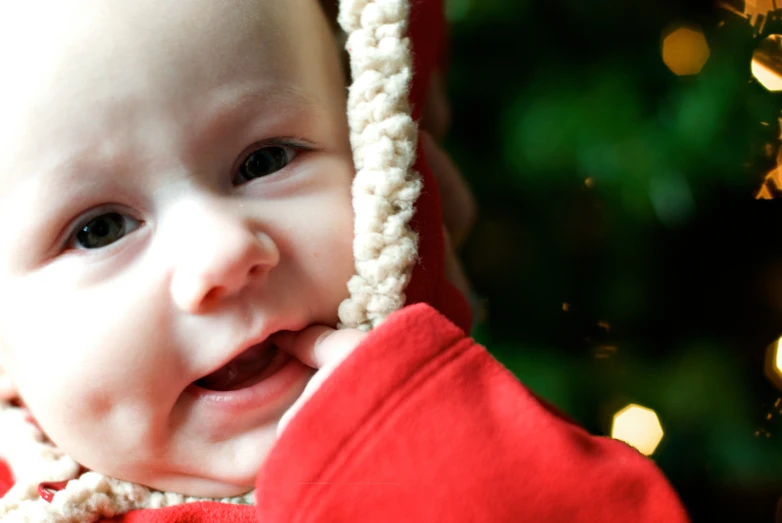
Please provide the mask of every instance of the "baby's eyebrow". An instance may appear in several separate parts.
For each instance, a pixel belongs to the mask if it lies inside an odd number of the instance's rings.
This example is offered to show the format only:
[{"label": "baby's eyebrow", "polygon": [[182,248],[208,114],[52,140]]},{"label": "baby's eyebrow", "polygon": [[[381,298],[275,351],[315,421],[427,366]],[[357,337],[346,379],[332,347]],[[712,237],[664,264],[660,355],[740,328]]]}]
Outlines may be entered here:
[{"label": "baby's eyebrow", "polygon": [[239,93],[231,92],[226,95],[216,97],[215,103],[212,110],[205,112],[207,116],[205,120],[198,125],[199,135],[206,136],[221,132],[228,127],[232,127],[245,111],[254,118],[261,113],[273,112],[280,116],[292,113],[310,112],[317,113],[325,110],[324,105],[314,96],[293,86],[285,85],[283,86],[272,86],[261,88],[249,88]]},{"label": "baby's eyebrow", "polygon": [[[196,151],[208,148],[215,137],[227,135],[251,121],[260,119],[264,121],[305,116],[314,124],[327,109],[315,96],[290,85],[278,86],[263,86],[253,85],[238,90],[234,89],[214,94],[205,101],[204,108],[195,112],[190,129],[189,148]],[[112,157],[122,148],[106,136],[99,143],[84,143],[48,168],[40,170],[38,179],[50,182],[47,186],[61,194],[63,190],[75,197],[80,191],[82,185],[93,185],[99,181],[93,176],[85,176],[85,173],[105,172],[113,162]]]},{"label": "baby's eyebrow", "polygon": [[281,86],[274,86],[262,89],[249,89],[244,95],[240,96],[238,105],[243,105],[246,103],[272,104],[283,103],[308,106],[319,105],[315,96],[291,85],[283,85]]},{"label": "baby's eyebrow", "polygon": [[[205,100],[204,110],[194,111],[190,132],[193,140],[188,146],[197,150],[207,147],[213,138],[247,124],[253,120],[287,119],[293,118],[306,121],[309,126],[316,127],[326,120],[329,107],[314,95],[290,85],[265,86],[252,85],[216,93]],[[38,213],[39,218],[60,213],[61,209],[80,199],[88,188],[96,193],[102,184],[112,184],[99,174],[108,171],[116,160],[112,157],[123,152],[122,145],[104,135],[98,142],[80,141],[73,147],[47,160],[36,155],[36,169],[23,177],[16,177],[19,190],[26,194],[24,201],[47,202],[48,213]],[[115,167],[120,169],[128,167],[121,165]],[[129,170],[127,178],[133,177]]]}]

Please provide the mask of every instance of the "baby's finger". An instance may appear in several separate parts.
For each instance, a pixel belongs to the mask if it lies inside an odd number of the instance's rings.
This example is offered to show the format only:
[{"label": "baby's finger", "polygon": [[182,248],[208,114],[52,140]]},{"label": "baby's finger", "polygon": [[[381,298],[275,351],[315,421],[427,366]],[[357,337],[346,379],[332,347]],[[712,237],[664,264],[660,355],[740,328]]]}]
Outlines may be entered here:
[{"label": "baby's finger", "polygon": [[300,410],[322,385],[330,375],[326,369],[315,373],[308,383],[300,396],[294,403],[281,417],[278,423],[277,430],[277,436],[279,437],[288,425],[290,421]]},{"label": "baby's finger", "polygon": [[315,325],[306,328],[300,331],[286,331],[278,333],[272,336],[272,340],[279,348],[293,356],[309,367],[318,369],[322,366],[316,359],[314,352],[314,347],[318,344],[320,339],[328,336],[328,335],[335,330],[327,326]]},{"label": "baby's finger", "polygon": [[307,366],[318,369],[328,366],[337,366],[357,346],[367,333],[352,329],[336,330],[326,326],[312,326],[297,332],[285,332],[275,335],[273,339],[278,346],[298,359]]},{"label": "baby's finger", "polygon": [[330,376],[343,360],[347,358],[360,343],[367,333],[353,329],[337,330],[322,326],[313,326],[298,332],[286,332],[276,335],[274,340],[282,350],[287,351],[308,366],[319,369],[310,380],[302,394],[283,415],[278,424],[277,430],[278,438],[286,428],[291,420]]}]

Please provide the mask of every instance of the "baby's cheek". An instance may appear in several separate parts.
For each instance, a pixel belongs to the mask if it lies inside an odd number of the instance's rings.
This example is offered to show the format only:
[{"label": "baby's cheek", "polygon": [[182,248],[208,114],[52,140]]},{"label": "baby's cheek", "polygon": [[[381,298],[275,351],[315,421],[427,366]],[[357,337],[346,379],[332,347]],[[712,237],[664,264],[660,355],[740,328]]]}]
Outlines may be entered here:
[{"label": "baby's cheek", "polygon": [[106,396],[89,389],[78,393],[63,394],[55,400],[43,400],[30,409],[42,429],[54,443],[81,464],[91,469],[114,473],[118,468],[123,467],[124,460],[130,456],[141,462],[145,458],[139,451],[144,445],[149,433],[148,420],[124,412],[126,406],[112,406],[112,401]]},{"label": "baby's cheek", "polygon": [[[29,410],[33,418],[45,435],[59,447],[69,454],[71,450],[71,444],[83,440],[83,431],[89,431],[90,422],[79,417],[82,409],[78,405],[80,398],[73,394],[73,385],[59,385],[56,381],[43,377],[39,379],[26,379],[20,387],[21,399]],[[73,423],[77,418],[80,423]]]},{"label": "baby's cheek", "polygon": [[112,387],[93,371],[87,358],[51,358],[51,362],[46,362],[46,354],[39,354],[20,361],[18,384],[22,398],[44,430],[53,438],[65,439],[94,430],[102,423],[111,418],[113,409],[119,399]]}]

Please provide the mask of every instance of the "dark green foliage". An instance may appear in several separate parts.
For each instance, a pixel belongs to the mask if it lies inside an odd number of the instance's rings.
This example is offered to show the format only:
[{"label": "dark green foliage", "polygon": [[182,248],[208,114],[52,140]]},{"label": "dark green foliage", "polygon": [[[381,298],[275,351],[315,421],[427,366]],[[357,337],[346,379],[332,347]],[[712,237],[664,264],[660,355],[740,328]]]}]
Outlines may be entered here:
[{"label": "dark green foliage", "polygon": [[[747,21],[707,2],[637,2],[562,0],[535,2],[507,0],[449,0],[453,46],[450,81],[456,121],[446,144],[472,184],[479,201],[482,216],[462,255],[477,289],[488,301],[489,317],[475,332],[532,389],[555,402],[593,432],[609,433],[612,414],[631,401],[656,410],[666,434],[654,457],[683,497],[695,521],[773,521],[774,507],[782,491],[782,411],[773,405],[782,394],[764,375],[766,348],[782,335],[782,200],[758,201],[754,197],[765,174],[776,165],[782,93],[773,95],[750,78],[750,60],[760,37]],[[665,32],[682,23],[702,28],[712,50],[708,61],[698,76],[677,77],[662,63],[661,42]],[[764,33],[776,30],[770,22]]]}]

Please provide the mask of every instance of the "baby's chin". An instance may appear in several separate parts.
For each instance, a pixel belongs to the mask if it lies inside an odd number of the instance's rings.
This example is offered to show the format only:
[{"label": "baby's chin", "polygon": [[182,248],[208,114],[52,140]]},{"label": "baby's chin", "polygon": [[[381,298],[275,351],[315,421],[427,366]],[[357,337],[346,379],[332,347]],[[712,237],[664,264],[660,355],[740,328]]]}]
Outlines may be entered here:
[{"label": "baby's chin", "polygon": [[[172,463],[152,462],[148,460],[138,463],[101,467],[99,463],[94,467],[84,465],[86,469],[111,477],[150,488],[151,490],[193,497],[219,500],[244,496],[253,490],[257,476],[267,459],[276,440],[276,424],[272,424],[263,430],[241,437],[227,445],[199,443],[198,448],[207,450],[195,450],[193,446],[184,459],[179,459]],[[132,450],[126,454],[133,455]]]},{"label": "baby's chin", "polygon": [[[116,448],[97,454],[92,452],[99,446],[97,441],[87,445],[80,440],[72,455],[87,468],[115,478],[142,485],[157,491],[201,498],[220,499],[243,496],[254,489],[256,479],[277,442],[279,419],[300,396],[313,370],[298,363],[288,385],[267,388],[280,394],[261,397],[275,401],[257,401],[261,405],[239,403],[239,407],[224,413],[218,406],[211,410],[206,409],[200,417],[193,417],[187,425],[168,425],[161,439],[148,435],[133,441],[132,445],[121,449]],[[184,403],[189,413],[191,398]],[[262,387],[263,383],[249,388]]]},{"label": "baby's chin", "polygon": [[126,478],[118,477],[118,479],[142,485],[155,491],[178,494],[190,497],[214,499],[219,500],[229,498],[241,497],[254,490],[255,479],[260,465],[252,473],[248,473],[243,477],[233,477],[227,480],[222,478],[206,477],[195,475],[190,476],[177,474],[155,477],[148,480],[135,480],[130,477]]},{"label": "baby's chin", "polygon": [[219,500],[230,498],[242,497],[250,492],[254,489],[254,476],[251,483],[244,485],[238,485],[226,483],[220,481],[207,478],[193,478],[173,478],[157,483],[146,485],[150,489],[158,491],[179,494],[186,496]]}]

